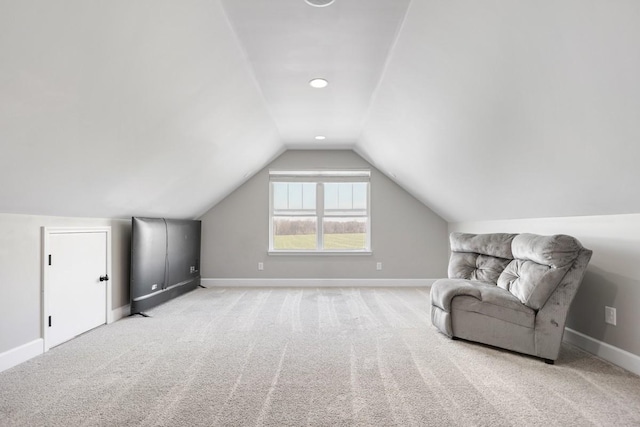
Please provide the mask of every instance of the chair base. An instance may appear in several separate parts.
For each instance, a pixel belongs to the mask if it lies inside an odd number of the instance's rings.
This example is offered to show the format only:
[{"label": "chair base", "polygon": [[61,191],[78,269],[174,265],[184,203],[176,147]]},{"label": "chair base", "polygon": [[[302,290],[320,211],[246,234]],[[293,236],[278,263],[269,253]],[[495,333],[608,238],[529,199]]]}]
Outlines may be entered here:
[{"label": "chair base", "polygon": [[452,336],[449,338],[453,341],[460,341],[495,349],[499,351],[503,351],[537,359],[544,361],[545,364],[551,365],[555,365],[555,360],[536,356],[534,355],[511,350],[489,344],[474,341],[461,338],[457,336]]}]

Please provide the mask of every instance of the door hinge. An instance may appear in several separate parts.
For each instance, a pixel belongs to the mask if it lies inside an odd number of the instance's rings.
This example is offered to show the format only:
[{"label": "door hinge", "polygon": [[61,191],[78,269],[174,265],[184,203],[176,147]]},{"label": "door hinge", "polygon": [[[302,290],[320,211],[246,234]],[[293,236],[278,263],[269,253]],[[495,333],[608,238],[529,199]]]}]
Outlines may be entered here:
[{"label": "door hinge", "polygon": [[52,256],[50,253],[48,256],[48,265],[51,266],[52,264]]},{"label": "door hinge", "polygon": [[52,325],[52,316],[49,316],[48,319],[48,326],[51,327]]}]

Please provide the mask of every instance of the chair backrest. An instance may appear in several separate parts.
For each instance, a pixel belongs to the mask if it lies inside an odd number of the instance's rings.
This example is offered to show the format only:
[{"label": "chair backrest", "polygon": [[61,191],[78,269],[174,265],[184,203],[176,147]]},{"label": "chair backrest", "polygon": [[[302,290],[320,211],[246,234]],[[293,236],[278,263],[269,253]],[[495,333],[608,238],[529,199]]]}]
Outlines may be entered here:
[{"label": "chair backrest", "polygon": [[583,247],[579,241],[571,236],[563,235],[543,236],[531,234],[519,234],[512,240],[512,252],[515,259],[509,263],[501,274],[497,282],[498,286],[507,290],[517,297],[525,305],[536,310],[542,308],[550,296],[575,262]]},{"label": "chair backrest", "polygon": [[516,234],[497,233],[491,234],[472,234],[455,232],[450,234],[451,257],[449,262],[448,277],[453,278],[482,281],[496,284],[499,277],[507,266],[513,259],[511,244]]},{"label": "chair backrest", "polygon": [[532,234],[508,234],[504,233],[482,234],[450,233],[451,255],[448,272],[449,278],[456,278],[481,281],[494,284],[509,291],[524,304],[533,309],[538,310],[542,307],[576,261],[580,253],[585,250],[578,240],[570,236],[564,235],[543,236]]}]

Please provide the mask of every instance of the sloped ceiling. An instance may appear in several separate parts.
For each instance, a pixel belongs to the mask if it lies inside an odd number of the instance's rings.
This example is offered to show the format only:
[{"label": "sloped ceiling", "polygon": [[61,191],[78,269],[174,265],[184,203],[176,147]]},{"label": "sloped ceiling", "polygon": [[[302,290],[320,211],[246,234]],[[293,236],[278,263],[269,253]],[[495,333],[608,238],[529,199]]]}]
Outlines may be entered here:
[{"label": "sloped ceiling", "polygon": [[551,0],[539,1],[414,1],[411,5],[356,149],[448,221],[456,221],[632,213],[640,210],[640,1]]},{"label": "sloped ceiling", "polygon": [[0,3],[0,192],[0,212],[96,217],[159,216],[185,218],[197,216],[232,191],[251,174],[283,150],[277,130],[220,2],[214,1],[39,1],[6,1]]},{"label": "sloped ceiling", "polygon": [[[449,221],[640,212],[640,24],[640,3],[634,1],[552,0],[536,1],[337,0],[326,8],[311,7],[302,0],[167,0],[88,2],[81,0],[1,1],[0,7],[0,212],[77,216],[124,217],[136,215],[196,218],[287,148],[352,148]],[[325,90],[311,89],[306,83],[313,77],[326,77],[331,83]],[[326,141],[312,139],[322,133]]]}]

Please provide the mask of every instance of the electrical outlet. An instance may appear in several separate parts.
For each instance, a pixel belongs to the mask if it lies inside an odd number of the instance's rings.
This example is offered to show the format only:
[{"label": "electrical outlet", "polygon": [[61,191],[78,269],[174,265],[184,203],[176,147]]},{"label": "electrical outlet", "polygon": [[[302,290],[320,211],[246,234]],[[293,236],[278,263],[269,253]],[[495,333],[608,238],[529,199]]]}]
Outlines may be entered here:
[{"label": "electrical outlet", "polygon": [[376,270],[381,271],[382,269],[382,262],[377,262],[376,265]]},{"label": "electrical outlet", "polygon": [[259,262],[258,265],[258,270],[260,271],[264,270],[264,266],[263,262]]},{"label": "electrical outlet", "polygon": [[156,290],[158,286],[157,284],[153,284],[152,286],[152,290]]},{"label": "electrical outlet", "polygon": [[617,322],[616,308],[605,306],[605,323],[615,326],[616,326]]}]

